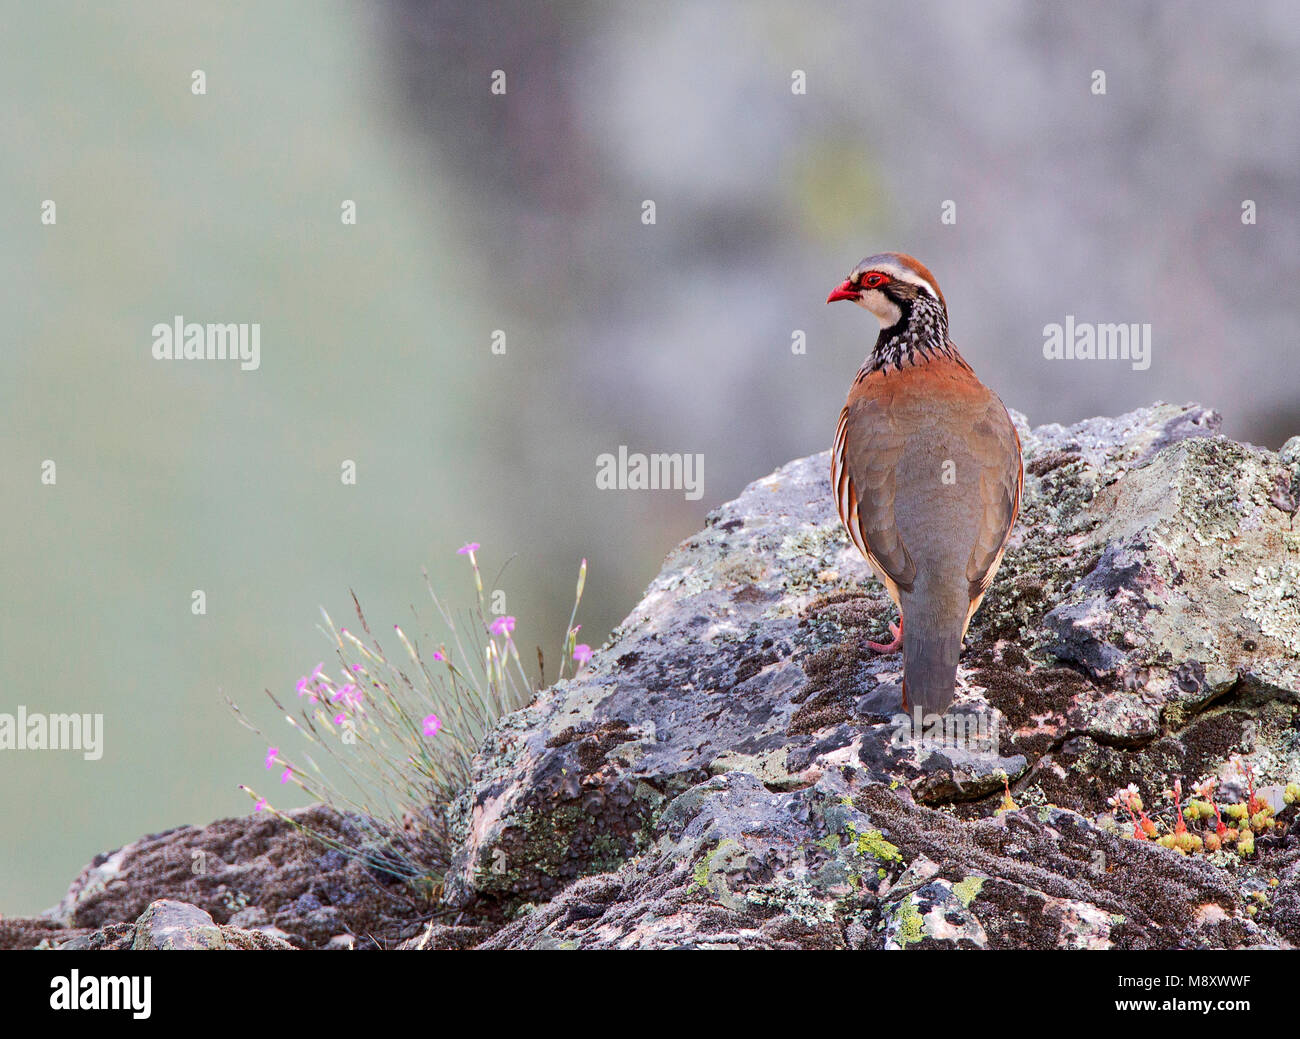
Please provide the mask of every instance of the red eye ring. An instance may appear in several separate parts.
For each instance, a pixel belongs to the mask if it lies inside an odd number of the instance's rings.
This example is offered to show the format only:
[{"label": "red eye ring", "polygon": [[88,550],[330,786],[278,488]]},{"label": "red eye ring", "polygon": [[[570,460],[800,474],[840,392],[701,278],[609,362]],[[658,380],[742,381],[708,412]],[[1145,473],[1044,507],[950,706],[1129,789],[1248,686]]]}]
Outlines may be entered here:
[{"label": "red eye ring", "polygon": [[864,277],[862,281],[863,287],[873,289],[879,287],[889,280],[887,276],[878,272],[871,272]]}]

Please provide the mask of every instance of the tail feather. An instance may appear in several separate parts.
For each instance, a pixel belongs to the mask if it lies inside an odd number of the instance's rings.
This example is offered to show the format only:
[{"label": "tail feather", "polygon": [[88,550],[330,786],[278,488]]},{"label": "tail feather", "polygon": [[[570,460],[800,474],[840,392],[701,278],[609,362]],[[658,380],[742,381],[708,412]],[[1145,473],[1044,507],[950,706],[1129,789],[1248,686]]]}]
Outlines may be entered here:
[{"label": "tail feather", "polygon": [[957,669],[962,643],[960,631],[943,633],[926,629],[925,624],[913,622],[913,617],[909,613],[903,627],[903,646],[904,666],[903,695],[905,708],[910,712],[919,706],[924,714],[943,714],[953,702]]}]

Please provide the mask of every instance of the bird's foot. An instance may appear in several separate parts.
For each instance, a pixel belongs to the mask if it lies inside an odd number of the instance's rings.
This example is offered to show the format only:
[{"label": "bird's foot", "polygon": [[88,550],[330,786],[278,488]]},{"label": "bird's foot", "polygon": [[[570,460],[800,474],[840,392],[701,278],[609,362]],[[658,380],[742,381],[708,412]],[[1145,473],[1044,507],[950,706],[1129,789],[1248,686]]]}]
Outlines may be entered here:
[{"label": "bird's foot", "polygon": [[868,640],[864,644],[870,649],[878,653],[891,653],[899,651],[902,646],[902,625],[900,620],[899,624],[889,623],[889,629],[894,638],[890,643],[879,643]]}]

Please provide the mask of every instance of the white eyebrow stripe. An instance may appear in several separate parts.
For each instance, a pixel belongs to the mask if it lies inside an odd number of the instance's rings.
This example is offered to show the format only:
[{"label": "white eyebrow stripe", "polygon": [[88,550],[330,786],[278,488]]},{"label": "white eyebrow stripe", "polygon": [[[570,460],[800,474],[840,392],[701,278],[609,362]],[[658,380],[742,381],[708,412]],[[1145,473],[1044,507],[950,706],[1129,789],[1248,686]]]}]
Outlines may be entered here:
[{"label": "white eyebrow stripe", "polygon": [[929,281],[908,268],[892,263],[880,263],[872,265],[871,269],[879,270],[888,273],[897,280],[903,281],[918,287],[922,288],[937,300],[938,296],[936,289]]}]

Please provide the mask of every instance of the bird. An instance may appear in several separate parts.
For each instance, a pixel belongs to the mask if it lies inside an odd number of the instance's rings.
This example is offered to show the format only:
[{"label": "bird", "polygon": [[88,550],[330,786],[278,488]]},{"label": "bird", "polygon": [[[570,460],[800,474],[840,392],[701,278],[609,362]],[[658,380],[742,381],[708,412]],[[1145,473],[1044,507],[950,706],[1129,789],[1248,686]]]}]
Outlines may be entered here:
[{"label": "bird", "polygon": [[943,716],[953,702],[960,652],[970,621],[993,582],[1019,512],[1024,479],[1020,439],[1003,401],[978,379],[949,336],[946,301],[933,274],[912,255],[885,252],[863,259],[827,297],[827,303],[848,300],[871,312],[879,322],[878,339],[855,376],[838,421],[831,456],[831,487],[839,515],[849,537],[884,585],[900,614],[889,644],[866,642],[877,653],[903,653],[902,705],[904,712]]}]

